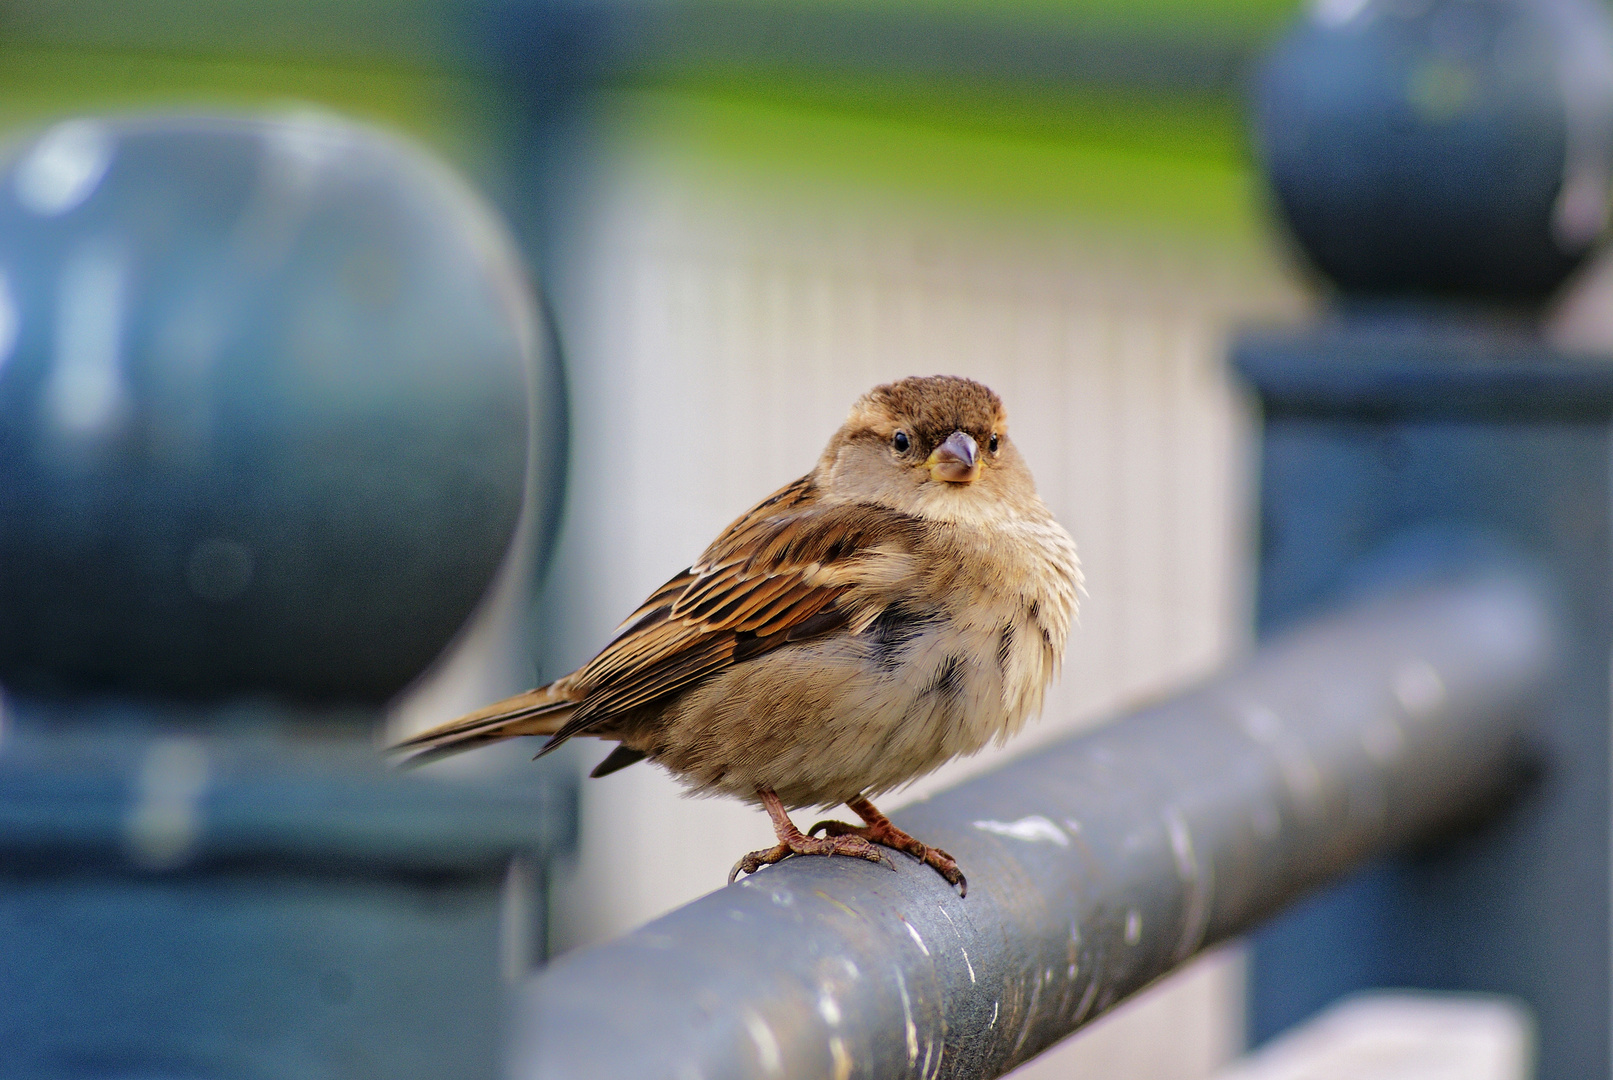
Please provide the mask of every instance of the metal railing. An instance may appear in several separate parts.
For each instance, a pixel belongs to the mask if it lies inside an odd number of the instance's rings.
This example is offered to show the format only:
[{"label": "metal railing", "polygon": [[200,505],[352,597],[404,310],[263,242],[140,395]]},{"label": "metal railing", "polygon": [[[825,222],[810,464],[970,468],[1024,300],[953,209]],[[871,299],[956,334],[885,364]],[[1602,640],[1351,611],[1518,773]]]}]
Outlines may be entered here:
[{"label": "metal railing", "polygon": [[1491,575],[1371,602],[1273,642],[1242,667],[1176,698],[1034,754],[895,815],[902,827],[951,851],[970,874],[971,890],[962,899],[930,870],[900,855],[892,868],[846,859],[794,858],[719,891],[616,941],[563,958],[532,980],[517,1004],[511,1075],[531,1080],[607,1077],[993,1077],[1007,1072],[1209,947],[1243,932],[1306,891],[1378,855],[1431,837],[1473,818],[1512,791],[1527,767],[1529,710],[1551,673],[1556,631],[1545,602],[1520,578]]}]

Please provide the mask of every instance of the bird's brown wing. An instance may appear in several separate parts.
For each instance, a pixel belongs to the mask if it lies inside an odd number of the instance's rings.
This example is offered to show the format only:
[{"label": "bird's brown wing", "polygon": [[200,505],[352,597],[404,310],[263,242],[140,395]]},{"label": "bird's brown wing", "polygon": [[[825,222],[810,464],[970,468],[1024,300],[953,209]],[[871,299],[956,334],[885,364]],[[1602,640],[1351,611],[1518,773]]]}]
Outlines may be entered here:
[{"label": "bird's brown wing", "polygon": [[[655,591],[622,625],[616,637],[587,665],[549,685],[495,704],[407,739],[396,748],[416,751],[415,763],[517,735],[548,735],[544,754],[577,733],[606,733],[615,718],[656,704],[726,667],[786,645],[843,629],[860,633],[907,590],[913,577],[920,525],[914,518],[866,504],[825,505],[809,476],[781,489],[730,525],[695,564]],[[600,768],[609,771],[638,759],[632,751],[610,757]]]},{"label": "bird's brown wing", "polygon": [[865,504],[823,505],[809,478],[786,487],[733,523],[694,565],[660,588],[624,622],[621,632],[592,661],[562,681],[578,707],[545,746],[546,752],[572,735],[606,730],[613,718],[654,704],[733,664],[789,644],[844,629],[859,633],[902,593],[913,575],[920,523],[904,514]]}]

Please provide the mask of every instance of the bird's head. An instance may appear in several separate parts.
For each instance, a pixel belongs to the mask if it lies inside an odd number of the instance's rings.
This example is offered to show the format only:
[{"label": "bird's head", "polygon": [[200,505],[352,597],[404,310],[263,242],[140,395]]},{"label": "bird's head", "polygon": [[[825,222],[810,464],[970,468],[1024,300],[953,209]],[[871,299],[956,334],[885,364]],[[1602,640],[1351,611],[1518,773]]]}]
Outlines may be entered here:
[{"label": "bird's head", "polygon": [[817,479],[829,498],[875,503],[927,518],[985,523],[1026,510],[1038,502],[1028,469],[1009,439],[1005,410],[997,395],[979,382],[952,376],[913,377],[875,388],[856,400],[846,421],[830,442],[818,464]]}]

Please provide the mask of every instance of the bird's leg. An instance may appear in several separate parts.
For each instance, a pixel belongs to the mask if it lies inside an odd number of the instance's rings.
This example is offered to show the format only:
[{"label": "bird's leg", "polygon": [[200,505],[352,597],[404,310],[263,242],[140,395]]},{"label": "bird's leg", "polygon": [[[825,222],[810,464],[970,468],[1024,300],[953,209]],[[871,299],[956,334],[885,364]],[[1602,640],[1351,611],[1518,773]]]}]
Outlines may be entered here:
[{"label": "bird's leg", "polygon": [[866,798],[858,797],[848,801],[846,805],[866,822],[864,826],[852,826],[836,820],[819,821],[809,831],[809,835],[816,835],[821,829],[827,837],[838,839],[853,836],[904,852],[937,870],[946,881],[960,889],[960,895],[967,895],[967,883],[955,859],[941,849],[927,845],[899,829]]},{"label": "bird's leg", "polygon": [[775,792],[769,789],[759,789],[758,794],[771,819],[779,843],[772,848],[750,852],[735,864],[728,877],[731,884],[740,873],[752,874],[763,865],[776,863],[792,855],[844,855],[883,863],[884,857],[871,841],[854,835],[834,836],[818,838],[804,834],[794,825]]}]

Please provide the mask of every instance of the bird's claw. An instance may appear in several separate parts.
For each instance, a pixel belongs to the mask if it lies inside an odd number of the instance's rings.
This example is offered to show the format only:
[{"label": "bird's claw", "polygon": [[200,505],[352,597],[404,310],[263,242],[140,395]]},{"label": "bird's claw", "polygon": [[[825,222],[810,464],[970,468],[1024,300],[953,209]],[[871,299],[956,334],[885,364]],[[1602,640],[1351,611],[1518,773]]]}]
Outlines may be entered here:
[{"label": "bird's claw", "polygon": [[955,859],[942,849],[929,846],[891,825],[855,826],[833,819],[816,822],[806,833],[815,837],[821,830],[827,838],[860,837],[872,843],[904,852],[934,869],[950,884],[958,888],[961,896],[967,896],[967,882]]},{"label": "bird's claw", "polygon": [[734,864],[728,877],[728,883],[732,884],[740,873],[750,874],[756,872],[762,866],[778,862],[792,854],[786,845],[781,843],[773,848],[756,850],[748,853]]},{"label": "bird's claw", "polygon": [[877,846],[860,836],[850,835],[819,838],[804,834],[799,834],[769,848],[750,852],[740,859],[731,870],[728,880],[731,885],[741,873],[752,874],[763,866],[777,863],[793,855],[839,855],[865,859],[874,862],[888,863],[887,859]]},{"label": "bird's claw", "polygon": [[[958,889],[960,897],[967,897],[967,880],[952,857],[939,849],[931,849],[931,857],[927,857],[924,861],[937,870],[946,881]],[[945,860],[945,865],[933,858],[938,857]]]}]

